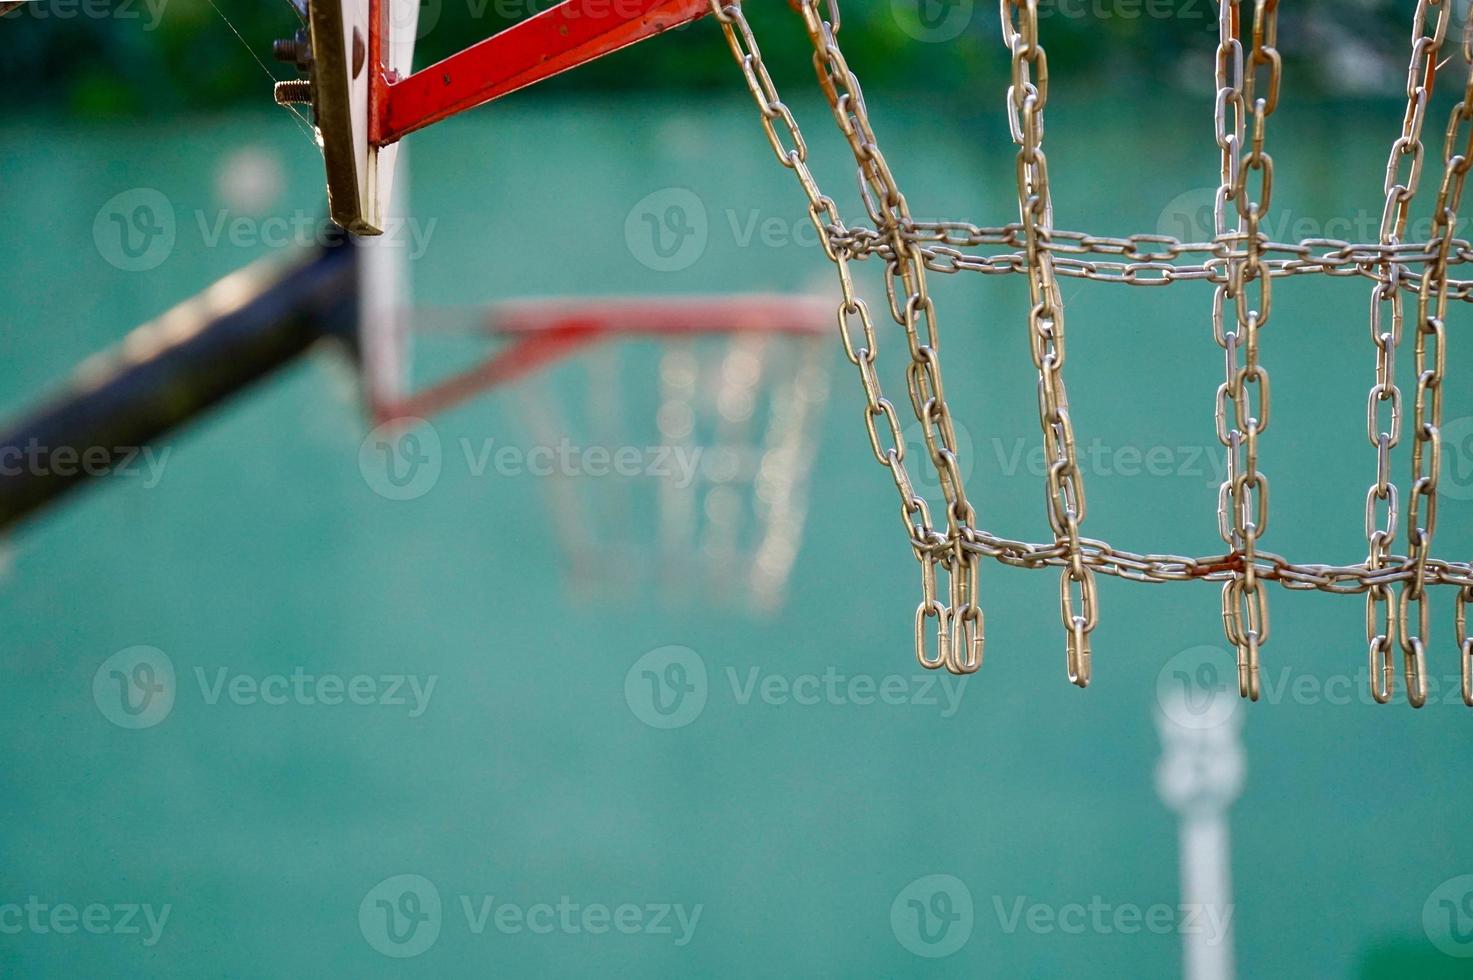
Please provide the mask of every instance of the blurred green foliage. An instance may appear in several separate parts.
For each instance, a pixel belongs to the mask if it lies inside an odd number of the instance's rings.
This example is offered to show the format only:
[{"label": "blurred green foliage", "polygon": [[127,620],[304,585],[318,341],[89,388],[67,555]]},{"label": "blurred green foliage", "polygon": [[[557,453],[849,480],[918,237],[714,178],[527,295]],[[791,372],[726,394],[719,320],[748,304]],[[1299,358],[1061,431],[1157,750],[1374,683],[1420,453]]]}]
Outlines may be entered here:
[{"label": "blurred green foliage", "polygon": [[[292,34],[299,19],[289,0],[31,0],[0,20],[0,85],[47,112],[66,111],[85,117],[180,111],[269,101],[269,75],[291,77],[290,69],[269,60],[271,39]],[[1039,0],[1052,75],[1081,91],[1137,97],[1159,87],[1209,90],[1216,25],[1214,0]],[[867,86],[930,90],[940,97],[967,100],[1007,82],[1007,62],[995,5],[989,0],[847,0],[841,37],[851,64]],[[1298,91],[1397,95],[1409,50],[1408,4],[1386,0],[1306,0],[1282,7],[1280,41],[1290,79]],[[621,92],[666,89],[733,89],[735,76],[716,25],[706,21],[558,79],[550,88]],[[420,65],[428,63],[551,5],[554,0],[421,0]],[[748,0],[748,11],[779,80],[810,74],[807,40],[785,0]],[[1466,15],[1468,0],[1446,0],[1455,6],[1454,38]]]}]

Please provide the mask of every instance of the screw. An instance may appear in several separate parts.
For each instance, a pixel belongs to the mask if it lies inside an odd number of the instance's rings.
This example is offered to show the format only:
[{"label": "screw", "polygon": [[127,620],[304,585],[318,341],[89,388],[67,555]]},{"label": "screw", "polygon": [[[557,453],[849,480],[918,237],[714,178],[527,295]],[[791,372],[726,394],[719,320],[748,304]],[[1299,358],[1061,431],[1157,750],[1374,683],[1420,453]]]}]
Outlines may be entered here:
[{"label": "screw", "polygon": [[312,99],[312,87],[310,82],[306,80],[277,81],[274,86],[274,98],[277,103],[283,105],[297,103],[310,103]]},{"label": "screw", "polygon": [[294,64],[301,72],[305,73],[309,71],[312,63],[312,49],[306,33],[300,31],[292,38],[278,39],[273,42],[272,49],[273,56],[276,60]]}]

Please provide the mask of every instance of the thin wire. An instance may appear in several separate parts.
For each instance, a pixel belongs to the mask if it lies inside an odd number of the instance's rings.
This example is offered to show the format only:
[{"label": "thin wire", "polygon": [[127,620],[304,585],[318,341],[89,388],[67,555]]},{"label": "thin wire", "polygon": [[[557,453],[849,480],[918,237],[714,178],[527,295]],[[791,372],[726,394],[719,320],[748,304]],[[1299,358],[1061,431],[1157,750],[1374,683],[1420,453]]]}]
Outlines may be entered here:
[{"label": "thin wire", "polygon": [[[263,71],[274,83],[281,80],[274,75],[239,31],[219,8],[213,0],[206,0],[211,7],[231,31],[240,41]],[[315,129],[310,122],[295,106],[289,103],[285,105],[295,118],[300,130],[316,145]],[[300,12],[293,6],[293,10],[300,16]],[[291,0],[287,0],[289,7]]]}]

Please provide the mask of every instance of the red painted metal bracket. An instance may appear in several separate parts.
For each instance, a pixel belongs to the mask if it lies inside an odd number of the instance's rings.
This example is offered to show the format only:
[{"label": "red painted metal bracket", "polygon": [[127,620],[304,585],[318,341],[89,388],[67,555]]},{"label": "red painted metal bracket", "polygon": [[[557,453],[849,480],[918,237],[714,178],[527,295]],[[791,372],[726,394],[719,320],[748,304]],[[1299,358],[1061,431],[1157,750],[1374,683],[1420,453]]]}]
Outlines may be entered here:
[{"label": "red painted metal bracket", "polygon": [[827,297],[754,295],[750,296],[670,298],[608,298],[512,301],[491,307],[481,326],[485,333],[505,338],[506,342],[492,357],[393,403],[377,406],[376,417],[379,422],[409,417],[430,419],[489,389],[515,381],[588,346],[607,340],[635,336],[685,336],[744,332],[807,336],[825,336],[833,325],[832,303]]},{"label": "red painted metal bracket", "polygon": [[[382,70],[376,72],[371,100],[370,140],[377,146],[395,142],[407,134],[468,109],[476,107],[669,30],[695,21],[711,12],[710,0],[567,0],[403,79],[384,77]],[[370,0],[379,9],[382,0]]]}]

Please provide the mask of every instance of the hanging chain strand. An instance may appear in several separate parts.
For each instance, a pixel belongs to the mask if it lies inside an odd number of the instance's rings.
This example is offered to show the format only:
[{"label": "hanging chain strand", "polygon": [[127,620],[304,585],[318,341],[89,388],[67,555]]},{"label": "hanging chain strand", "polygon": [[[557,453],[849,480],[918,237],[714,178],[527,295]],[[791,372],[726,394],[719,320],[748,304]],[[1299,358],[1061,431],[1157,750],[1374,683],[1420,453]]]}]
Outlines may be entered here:
[{"label": "hanging chain strand", "polygon": [[1024,227],[1030,295],[1029,334],[1032,357],[1039,374],[1039,413],[1048,467],[1046,489],[1047,514],[1057,542],[1065,546],[1069,563],[1060,581],[1060,611],[1066,634],[1066,669],[1069,680],[1081,688],[1089,685],[1091,674],[1090,634],[1098,623],[1096,576],[1082,561],[1080,525],[1087,513],[1083,482],[1077,461],[1074,431],[1062,371],[1065,360],[1064,306],[1053,267],[1053,255],[1041,247],[1052,231],[1052,208],[1046,156],[1042,146],[1048,87],[1047,59],[1039,38],[1037,0],[1001,0],[1000,9],[1004,41],[1011,54],[1011,81],[1006,100],[1011,136],[1020,149],[1015,162],[1020,218]]},{"label": "hanging chain strand", "polygon": [[[1457,132],[1463,123],[1473,123],[1473,20],[1465,24],[1462,51],[1469,73],[1462,100],[1454,109],[1449,123],[1445,153],[1445,169],[1444,184],[1439,193],[1439,215],[1449,203],[1443,197],[1443,191],[1448,191],[1453,209],[1458,207],[1470,158],[1473,158],[1473,127],[1463,145],[1464,149],[1455,167],[1452,161],[1452,150],[1457,141]],[[1455,638],[1458,646],[1461,677],[1461,695],[1466,706],[1473,707],[1473,637],[1469,636],[1467,628],[1467,604],[1473,597],[1473,583],[1460,586],[1455,601]],[[1443,240],[1438,252],[1441,271],[1445,272],[1456,223],[1456,211],[1443,226]],[[1448,291],[1448,282],[1444,274],[1438,281],[1440,290],[1438,303],[1439,317],[1444,316]]]},{"label": "hanging chain strand", "polygon": [[[780,164],[794,172],[809,202],[809,214],[828,258],[836,266],[841,290],[838,323],[846,357],[858,370],[866,402],[865,426],[876,460],[890,471],[901,500],[901,517],[922,572],[922,599],[915,613],[916,658],[923,667],[965,674],[980,669],[983,652],[983,619],[976,592],[980,554],[965,544],[975,541],[975,514],[963,491],[957,456],[954,426],[945,403],[936,351],[935,309],[926,291],[923,266],[918,247],[912,246],[904,274],[909,297],[899,315],[912,346],[911,399],[925,427],[926,440],[947,498],[949,535],[935,529],[926,500],[916,492],[905,464],[906,448],[896,408],[883,394],[876,369],[877,338],[869,308],[855,291],[847,248],[835,243],[847,233],[833,200],[823,194],[807,163],[807,147],[792,113],[782,101],[762,59],[761,52],[740,3],[712,0],[714,12],[760,112],[763,128]],[[831,51],[838,60],[831,64],[853,82],[832,40],[838,15],[826,26],[811,2],[801,8],[810,33],[820,32],[819,57]],[[889,191],[883,198],[908,223],[904,202],[885,168]],[[948,571],[950,606],[942,602],[938,592],[938,565]],[[925,630],[928,619],[936,620],[935,654],[929,653]],[[861,115],[854,129],[874,144],[867,120]],[[921,341],[917,321],[921,316],[927,320],[925,340]],[[836,115],[841,111],[841,96],[833,95]],[[856,90],[850,106],[863,107]],[[821,63],[820,78],[831,87]],[[893,238],[898,249],[902,240],[898,233]],[[885,435],[876,423],[883,418]]]},{"label": "hanging chain strand", "polygon": [[[946,630],[951,630],[947,668],[954,673],[972,673],[980,666],[983,653],[983,619],[978,596],[978,561],[965,544],[976,540],[976,515],[963,484],[954,420],[945,396],[939,354],[939,333],[935,307],[928,290],[924,254],[903,232],[914,226],[909,208],[876,138],[861,89],[839,46],[837,4],[826,3],[829,20],[825,20],[818,0],[800,0],[797,4],[814,51],[814,67],[838,128],[847,141],[857,166],[863,204],[892,248],[885,283],[892,317],[904,330],[911,359],[906,371],[909,397],[946,504],[948,529],[944,554],[922,557],[924,593],[939,565],[948,575],[949,606],[943,608],[937,599],[934,614],[940,621],[940,646],[947,649]],[[918,625],[927,614],[917,611]]]},{"label": "hanging chain strand", "polygon": [[[1402,393],[1396,382],[1395,355],[1403,335],[1405,297],[1402,289],[1403,267],[1384,260],[1377,266],[1378,281],[1371,293],[1370,332],[1376,351],[1375,381],[1367,397],[1367,438],[1377,453],[1376,479],[1366,494],[1365,529],[1368,544],[1367,569],[1373,572],[1385,568],[1398,531],[1399,493],[1391,477],[1391,451],[1400,443],[1402,427]],[[1380,231],[1380,244],[1391,250],[1402,243],[1412,202],[1418,190],[1423,165],[1424,147],[1421,135],[1433,89],[1438,58],[1447,30],[1452,0],[1419,0],[1413,19],[1411,54],[1406,85],[1407,105],[1400,134],[1391,146],[1383,188],[1385,196]],[[1380,584],[1366,591],[1366,629],[1371,697],[1380,704],[1390,702],[1394,692],[1396,630],[1392,587]],[[1429,34],[1429,13],[1437,13]]]},{"label": "hanging chain strand", "polygon": [[[1242,258],[1229,260],[1228,280],[1214,295],[1214,332],[1224,350],[1227,379],[1217,392],[1216,414],[1219,437],[1229,449],[1228,477],[1219,490],[1219,529],[1232,551],[1243,555],[1243,573],[1223,586],[1222,609],[1226,637],[1238,650],[1239,695],[1255,701],[1261,696],[1259,652],[1269,635],[1267,597],[1257,577],[1257,541],[1268,525],[1269,478],[1258,470],[1258,438],[1268,428],[1271,402],[1269,374],[1259,363],[1259,331],[1270,320],[1272,279],[1263,261],[1264,236],[1259,227],[1270,206],[1274,173],[1272,157],[1264,151],[1267,119],[1278,106],[1282,61],[1276,48],[1278,0],[1255,0],[1251,52],[1243,56],[1238,0],[1225,0],[1221,7],[1217,73],[1221,78],[1226,47],[1235,73],[1242,58],[1241,86],[1236,96],[1219,84],[1219,106],[1226,95],[1233,114],[1232,151],[1224,151],[1224,187],[1231,181],[1226,197],[1235,202],[1245,248]],[[1226,331],[1223,307],[1228,299],[1234,301],[1237,322],[1233,331]],[[1252,113],[1252,136],[1245,155],[1241,141],[1246,114]],[[1259,187],[1255,200],[1248,185],[1250,173],[1258,173]],[[1258,302],[1250,302],[1250,286],[1258,284]],[[1229,174],[1230,155],[1238,157],[1236,169]],[[1231,421],[1226,407],[1230,401],[1233,407]],[[1224,125],[1218,123],[1220,141]]]},{"label": "hanging chain strand", "polygon": [[[1413,576],[1403,587],[1398,610],[1408,701],[1414,707],[1423,707],[1427,697],[1425,649],[1429,615],[1426,585],[1426,570],[1436,526],[1441,449],[1442,386],[1446,369],[1447,259],[1456,226],[1466,175],[1473,163],[1473,95],[1473,58],[1461,100],[1452,111],[1446,132],[1443,175],[1432,214],[1432,239],[1439,247],[1424,276],[1426,287],[1418,294],[1415,354],[1416,376],[1412,478],[1408,509],[1408,540]],[[1465,702],[1473,706],[1473,681],[1470,677],[1465,630],[1459,626],[1458,635]],[[1455,622],[1464,622],[1468,588],[1459,591]],[[1465,33],[1464,52],[1468,55],[1469,41]]]}]

